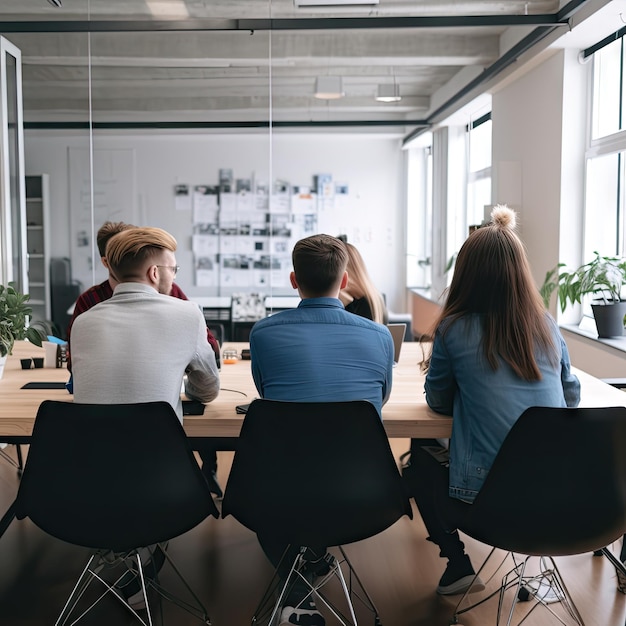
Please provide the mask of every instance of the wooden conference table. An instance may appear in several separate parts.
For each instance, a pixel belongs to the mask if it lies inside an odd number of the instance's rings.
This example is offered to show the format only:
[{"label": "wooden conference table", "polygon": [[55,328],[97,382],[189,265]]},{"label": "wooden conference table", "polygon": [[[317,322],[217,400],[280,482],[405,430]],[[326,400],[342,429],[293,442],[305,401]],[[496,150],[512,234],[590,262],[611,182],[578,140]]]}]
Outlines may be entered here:
[{"label": "wooden conference table", "polygon": [[[8,358],[3,377],[0,381],[0,441],[15,443],[28,443],[37,411],[41,402],[47,399],[51,400],[72,401],[72,396],[64,389],[20,389],[27,382],[66,382],[69,377],[67,370],[49,368],[21,370],[20,358],[38,356],[43,356],[43,350],[25,342],[17,342],[12,355]],[[385,427],[389,437],[444,437],[450,434],[451,418],[439,415],[430,410],[426,404],[423,392],[423,377],[417,364],[422,358],[419,344],[407,342],[403,346],[400,362],[394,369],[393,389],[390,399],[383,409]],[[220,371],[221,389],[218,397],[206,405],[203,415],[184,416],[184,427],[189,437],[238,437],[244,416],[236,413],[236,406],[250,402],[258,396],[252,377],[250,360],[238,360],[233,364],[223,363]],[[226,342],[221,350],[235,349],[239,355],[249,344]]]},{"label": "wooden conference table", "polygon": [[[21,370],[20,358],[42,356],[44,351],[26,342],[17,342],[12,355],[8,358],[0,385],[0,442],[28,443],[39,405],[44,399],[72,401],[72,396],[64,389],[20,389],[27,382],[67,382],[68,370],[48,368]],[[422,359],[422,345],[416,342],[403,343],[400,361],[393,371],[393,386],[390,399],[383,408],[383,422],[389,438],[430,438],[451,436],[452,418],[434,413],[426,404],[423,391],[424,379],[418,364]],[[184,416],[184,427],[189,437],[238,437],[244,416],[236,413],[236,406],[250,402],[257,396],[251,374],[250,361],[239,360],[233,364],[223,364],[221,370],[221,390],[218,398],[206,405],[203,415]],[[581,381],[581,406],[626,406],[626,394],[592,376],[574,368],[573,370]],[[248,347],[246,343],[225,343],[223,349],[235,349],[240,355],[242,349]]]}]

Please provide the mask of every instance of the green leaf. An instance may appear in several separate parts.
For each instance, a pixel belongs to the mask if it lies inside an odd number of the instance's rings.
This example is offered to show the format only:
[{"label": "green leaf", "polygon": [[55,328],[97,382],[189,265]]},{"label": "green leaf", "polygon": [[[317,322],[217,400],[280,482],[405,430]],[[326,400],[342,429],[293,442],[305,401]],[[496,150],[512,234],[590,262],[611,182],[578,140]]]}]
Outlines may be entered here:
[{"label": "green leaf", "polygon": [[553,269],[547,272],[540,291],[545,303],[548,307],[551,294],[556,290],[562,313],[567,307],[568,303],[574,304],[581,303],[584,296],[593,295],[598,298],[602,298],[605,302],[620,301],[622,289],[626,281],[626,260],[618,257],[601,256],[598,252],[594,252],[594,258],[589,262],[582,265],[573,271],[561,270],[565,265],[560,263]]},{"label": "green leaf", "polygon": [[[15,340],[24,340],[29,334],[35,338],[35,331],[28,333],[28,322],[29,316],[33,314],[31,307],[27,305],[30,295],[19,293],[15,288],[15,283],[10,283],[6,286],[0,284],[0,355],[11,354]],[[36,339],[40,341],[39,345],[41,345],[41,341],[39,334]]]}]

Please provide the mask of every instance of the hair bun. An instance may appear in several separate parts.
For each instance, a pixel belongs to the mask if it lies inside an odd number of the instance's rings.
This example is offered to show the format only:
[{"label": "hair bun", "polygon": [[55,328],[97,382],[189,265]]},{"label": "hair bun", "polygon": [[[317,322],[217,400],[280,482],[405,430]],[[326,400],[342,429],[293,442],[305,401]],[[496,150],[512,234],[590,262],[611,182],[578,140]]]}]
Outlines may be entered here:
[{"label": "hair bun", "polygon": [[516,225],[516,213],[506,205],[501,205],[499,204],[494,207],[491,213],[491,224],[504,228],[514,229]]}]

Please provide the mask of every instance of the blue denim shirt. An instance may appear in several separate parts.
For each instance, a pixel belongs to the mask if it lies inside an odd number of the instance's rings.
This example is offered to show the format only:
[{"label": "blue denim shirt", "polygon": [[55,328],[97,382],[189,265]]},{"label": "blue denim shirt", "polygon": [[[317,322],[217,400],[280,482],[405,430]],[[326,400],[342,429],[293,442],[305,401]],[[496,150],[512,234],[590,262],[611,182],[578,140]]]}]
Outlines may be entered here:
[{"label": "blue denim shirt", "polygon": [[317,402],[369,400],[380,413],[391,392],[394,348],[390,332],[385,326],[346,311],[339,298],[304,298],[296,309],[279,312],[256,323],[249,334],[253,377],[260,396],[267,399],[300,402]]},{"label": "blue denim shirt", "polygon": [[453,426],[450,444],[450,467],[449,496],[472,502],[480,489],[507,433],[524,410],[532,406],[560,407],[577,406],[580,398],[580,383],[571,372],[568,350],[554,320],[549,317],[557,354],[556,365],[551,364],[547,356],[538,352],[536,356],[541,373],[541,380],[531,382],[520,379],[503,360],[495,372],[485,360],[482,344],[482,326],[480,316],[472,315],[457,320],[448,326],[445,319],[436,332],[430,366],[426,377],[425,390],[427,403],[435,411],[453,416]]}]

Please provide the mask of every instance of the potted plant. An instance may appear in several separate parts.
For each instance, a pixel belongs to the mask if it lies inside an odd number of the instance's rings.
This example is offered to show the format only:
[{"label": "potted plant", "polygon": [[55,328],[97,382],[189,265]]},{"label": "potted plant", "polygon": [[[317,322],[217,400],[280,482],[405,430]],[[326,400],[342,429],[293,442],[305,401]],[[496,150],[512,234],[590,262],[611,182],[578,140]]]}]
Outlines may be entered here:
[{"label": "potted plant", "polygon": [[556,290],[562,313],[566,308],[568,303],[581,303],[584,295],[594,296],[591,306],[596,322],[599,337],[623,336],[626,312],[626,302],[622,298],[622,289],[626,281],[626,259],[609,256],[601,256],[598,252],[594,252],[595,258],[570,272],[561,269],[566,265],[561,263],[547,273],[540,291],[547,308],[552,294]]},{"label": "potted plant", "polygon": [[33,310],[27,305],[30,295],[19,293],[15,288],[14,283],[10,283],[6,286],[0,284],[0,378],[3,371],[7,355],[11,354],[15,341],[27,339],[37,346],[41,346],[46,337],[36,325],[28,326],[28,318]]}]

